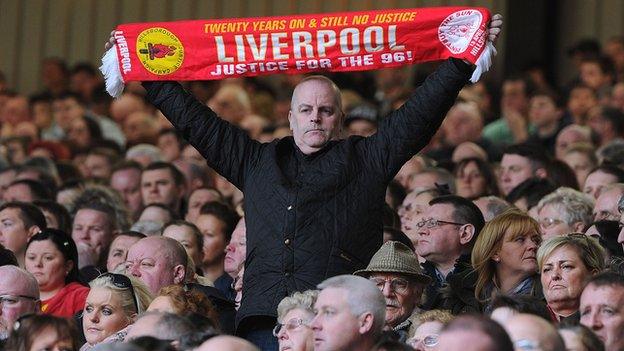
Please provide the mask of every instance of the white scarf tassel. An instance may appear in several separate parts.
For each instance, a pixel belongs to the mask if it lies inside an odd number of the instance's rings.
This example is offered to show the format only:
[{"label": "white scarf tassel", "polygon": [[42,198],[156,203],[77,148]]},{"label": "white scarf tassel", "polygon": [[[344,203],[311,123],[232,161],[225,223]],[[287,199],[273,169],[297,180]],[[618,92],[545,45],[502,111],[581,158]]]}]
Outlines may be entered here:
[{"label": "white scarf tassel", "polygon": [[116,98],[122,95],[125,86],[122,77],[119,67],[119,62],[117,54],[117,49],[115,44],[113,47],[106,51],[102,59],[102,64],[99,68],[103,75],[105,79],[106,90],[112,97]]},{"label": "white scarf tassel", "polygon": [[492,42],[488,40],[486,46],[481,54],[477,60],[475,69],[470,79],[471,83],[476,83],[480,78],[482,74],[488,71],[492,64],[494,56],[496,56],[497,52]]}]

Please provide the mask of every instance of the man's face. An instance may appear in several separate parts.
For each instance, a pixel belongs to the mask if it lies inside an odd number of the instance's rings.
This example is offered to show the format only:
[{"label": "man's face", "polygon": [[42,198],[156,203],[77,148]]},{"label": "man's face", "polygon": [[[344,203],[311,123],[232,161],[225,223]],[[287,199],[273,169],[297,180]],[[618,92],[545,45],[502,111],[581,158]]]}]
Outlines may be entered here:
[{"label": "man's face", "polygon": [[28,228],[25,228],[24,223],[20,217],[20,209],[16,208],[6,208],[0,212],[0,243],[6,248],[10,250],[16,255],[23,255],[29,236]]},{"label": "man's face", "polygon": [[504,154],[501,161],[500,180],[500,185],[505,196],[519,184],[535,175],[532,169],[530,161],[528,158],[514,154]]},{"label": "man's face", "polygon": [[605,350],[620,350],[624,348],[624,289],[620,286],[603,286],[597,287],[590,283],[584,290],[580,298],[580,306],[579,310],[581,316],[580,323],[591,329],[605,344]]},{"label": "man's face", "polygon": [[[580,118],[578,117],[584,118],[589,110],[593,107],[597,105],[598,101],[594,92],[590,88],[586,87],[576,87],[570,92],[570,96],[568,100],[567,108],[575,117]],[[575,123],[584,122],[582,119],[578,121],[575,120]]]},{"label": "man's face", "polygon": [[134,216],[138,214],[142,210],[143,204],[141,190],[141,171],[136,169],[123,169],[113,173],[110,182],[111,187],[121,195],[127,207]]},{"label": "man's face", "polygon": [[577,180],[579,184],[584,184],[588,176],[590,171],[596,166],[590,159],[587,154],[580,152],[569,152],[564,155],[562,160],[574,171]]},{"label": "man's face", "polygon": [[477,141],[480,137],[483,126],[482,120],[478,114],[472,113],[465,108],[457,107],[453,107],[448,113],[442,126],[445,134],[445,140],[448,144],[456,146],[464,142],[471,141]]},{"label": "man's face", "polygon": [[31,202],[35,200],[35,196],[31,191],[29,186],[25,184],[13,184],[7,188],[3,195],[3,200],[6,202],[14,201]]},{"label": "man's face", "polygon": [[19,296],[29,296],[29,292],[26,288],[26,283],[12,274],[1,273],[0,276],[0,305],[0,340],[6,339],[11,331],[16,320],[21,316],[28,313],[35,313],[37,309],[36,297],[31,295],[32,299]]},{"label": "man's face", "polygon": [[445,331],[440,334],[439,342],[435,349],[442,350],[451,350],[474,351],[486,351],[493,350],[494,348],[487,335],[482,332],[475,330],[454,330],[450,331]]},{"label": "man's face", "polygon": [[352,314],[347,299],[348,293],[345,289],[339,288],[326,288],[321,291],[315,304],[316,315],[311,324],[314,334],[314,351],[327,351],[350,350],[352,345],[356,344],[361,335],[359,331],[359,317]]},{"label": "man's face", "polygon": [[547,127],[556,122],[559,116],[559,112],[556,105],[553,100],[549,96],[545,95],[539,95],[531,98],[529,106],[529,119],[532,123],[538,127]]},{"label": "man's face", "polygon": [[81,117],[84,113],[84,107],[79,104],[74,98],[68,98],[60,100],[55,100],[53,103],[53,114],[55,119],[57,123],[63,130],[67,132],[70,128],[72,121],[73,121]]},{"label": "man's face", "polygon": [[618,189],[612,189],[603,192],[596,200],[593,211],[594,221],[605,220],[619,220],[620,215],[618,209],[618,201],[622,195],[622,191]]},{"label": "man's face", "polygon": [[129,248],[141,238],[123,235],[118,235],[111,244],[108,255],[107,260],[107,272],[113,272],[120,264],[125,264]]},{"label": "man's face", "polygon": [[161,152],[164,161],[171,162],[177,159],[181,156],[181,146],[176,136],[171,133],[167,133],[159,136],[157,141],[157,145]]},{"label": "man's face", "polygon": [[95,252],[98,256],[106,251],[114,236],[112,224],[107,214],[103,212],[91,209],[80,209],[75,216],[72,228],[72,237],[77,245],[85,245]]},{"label": "man's face", "polygon": [[601,88],[605,84],[609,83],[609,77],[602,70],[599,64],[595,62],[583,62],[580,67],[580,77],[582,82],[586,85],[595,90]]},{"label": "man's face", "polygon": [[554,204],[545,204],[538,213],[538,220],[542,234],[544,240],[554,237],[574,232],[574,228],[567,224],[563,219],[561,207]]},{"label": "man's face", "polygon": [[8,170],[1,173],[0,174],[0,198],[2,198],[4,193],[8,187],[10,183],[11,183],[15,180],[16,176],[16,171],[14,170]]},{"label": "man's face", "polygon": [[598,170],[588,175],[583,187],[583,192],[591,196],[596,200],[600,194],[605,186],[616,183],[618,179],[614,175],[606,173],[602,171]]},{"label": "man's face", "polygon": [[[439,223],[434,227],[428,229],[426,225],[418,229],[418,243],[416,247],[416,253],[427,260],[435,263],[448,261],[451,257],[461,252],[460,233],[460,226],[443,223]],[[423,214],[422,219],[433,219],[441,221],[456,222],[453,217],[454,209],[452,205],[448,204],[434,204],[427,209]]]},{"label": "man's face", "polygon": [[169,169],[156,169],[154,170],[147,170],[142,173],[141,182],[142,196],[144,205],[148,205],[154,203],[161,203],[172,207],[177,206],[179,200],[182,195],[180,187],[176,186],[173,175]]},{"label": "man's face", "polygon": [[570,146],[576,143],[583,142],[591,142],[583,134],[576,130],[570,129],[563,129],[558,135],[556,139],[555,148],[556,158],[562,160],[563,160],[567,150]]},{"label": "man's face", "polygon": [[421,299],[424,286],[411,280],[407,277],[399,274],[387,273],[372,273],[369,279],[375,283],[384,296],[386,303],[386,317],[385,321],[387,326],[394,328],[405,320],[410,316]]},{"label": "man's face", "polygon": [[91,154],[86,157],[85,162],[85,167],[88,171],[88,177],[95,177],[104,179],[108,179],[111,174],[111,170],[112,166],[109,161],[106,157],[102,155]]},{"label": "man's face", "polygon": [[413,191],[408,194],[399,208],[399,213],[401,221],[401,229],[410,239],[415,246],[417,245],[419,236],[418,233],[419,229],[417,225],[423,217],[423,214],[429,205],[427,204],[433,199],[433,195],[430,192],[418,193],[418,191]]},{"label": "man's face", "polygon": [[242,264],[246,258],[246,227],[244,218],[241,218],[238,223],[232,234],[230,242],[226,247],[226,253],[224,261],[224,270],[231,276],[235,276]]},{"label": "man's face", "polygon": [[340,132],[339,128],[342,118],[342,112],[339,107],[336,97],[331,88],[327,83],[315,80],[311,80],[301,84],[294,90],[289,118],[290,126],[296,144],[304,154],[310,154],[320,150],[332,139],[336,138]]},{"label": "man's face", "polygon": [[199,189],[191,193],[188,202],[188,208],[185,220],[189,221],[194,223],[199,215],[199,212],[202,206],[207,203],[213,201],[218,201],[219,199],[218,193],[216,191],[207,189]]},{"label": "man's face", "polygon": [[150,237],[138,241],[133,245],[128,252],[126,263],[126,273],[138,278],[145,283],[153,294],[157,294],[160,289],[165,286],[181,283],[175,281],[175,277],[173,265],[165,247],[157,241],[153,240],[146,240]]},{"label": "man's face", "polygon": [[525,91],[525,83],[519,79],[514,81],[507,81],[503,83],[502,92],[503,95],[501,99],[502,107],[503,110],[510,109],[523,113],[527,111],[528,101]]}]

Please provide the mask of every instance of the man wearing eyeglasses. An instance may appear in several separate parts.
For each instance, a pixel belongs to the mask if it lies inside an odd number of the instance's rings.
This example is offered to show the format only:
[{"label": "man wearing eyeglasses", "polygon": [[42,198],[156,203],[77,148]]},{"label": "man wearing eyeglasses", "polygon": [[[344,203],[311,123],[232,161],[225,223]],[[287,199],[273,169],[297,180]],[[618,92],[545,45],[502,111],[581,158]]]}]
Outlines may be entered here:
[{"label": "man wearing eyeglasses", "polygon": [[420,305],[424,289],[431,281],[430,277],[422,273],[417,256],[405,245],[396,241],[387,241],[374,255],[366,269],[357,271],[353,274],[368,278],[378,287],[384,296],[386,305],[385,329],[391,329],[398,334],[401,341],[405,341],[411,325],[409,318]]},{"label": "man wearing eyeglasses", "polygon": [[7,338],[15,322],[20,316],[31,313],[37,313],[40,309],[41,305],[39,293],[38,283],[32,274],[16,266],[0,266],[0,341]]},{"label": "man wearing eyeglasses", "polygon": [[426,293],[426,300],[423,305],[423,309],[448,309],[454,314],[466,312],[475,312],[479,310],[478,303],[474,297],[474,286],[477,278],[471,273],[470,255],[473,244],[484,225],[484,219],[478,207],[472,202],[464,198],[453,195],[447,195],[438,197],[429,202],[429,206],[422,216],[423,220],[418,223],[418,239],[416,247],[416,253],[427,261],[422,265],[426,274],[432,279],[432,283],[427,286]]}]

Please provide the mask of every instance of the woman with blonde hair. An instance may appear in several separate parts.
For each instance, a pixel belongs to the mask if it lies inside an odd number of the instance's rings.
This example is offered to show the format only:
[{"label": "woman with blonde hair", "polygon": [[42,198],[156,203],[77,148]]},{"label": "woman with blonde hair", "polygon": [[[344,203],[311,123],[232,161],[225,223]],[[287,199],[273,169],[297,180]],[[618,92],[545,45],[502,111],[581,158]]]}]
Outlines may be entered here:
[{"label": "woman with blonde hair", "polygon": [[212,303],[205,295],[198,291],[194,290],[186,290],[182,285],[170,285],[161,288],[158,294],[154,299],[149,306],[148,311],[154,311],[167,312],[181,315],[185,315],[195,313],[207,318],[211,322],[213,327],[219,329],[219,321],[216,309]]},{"label": "woman with blonde hair", "polygon": [[579,313],[580,297],[587,279],[605,269],[605,251],[596,239],[581,233],[572,233],[567,235],[554,237],[544,241],[537,253],[537,259],[541,274],[541,281],[545,298],[549,308],[559,322],[567,321],[578,322],[580,317]]},{"label": "woman with blonde hair", "polygon": [[474,245],[471,258],[473,267],[477,274],[477,281],[475,287],[475,295],[478,300],[485,304],[484,310],[489,310],[490,301],[495,294],[502,293],[509,295],[541,295],[541,288],[539,284],[538,268],[536,256],[541,240],[538,222],[518,209],[513,208],[504,212],[487,223],[480,233]]},{"label": "woman with blonde hair", "polygon": [[415,314],[410,317],[412,321],[412,325],[410,328],[409,337],[406,343],[412,347],[415,351],[421,351],[434,350],[439,341],[439,334],[445,326],[453,320],[454,316],[447,310],[430,310],[419,314]]},{"label": "woman with blonde hair", "polygon": [[313,332],[309,324],[314,317],[314,306],[319,292],[316,290],[308,290],[303,292],[296,292],[291,295],[286,297],[279,303],[277,311],[278,315],[278,322],[273,331],[273,334],[278,340],[280,350],[288,348],[293,351],[310,351],[314,350],[314,337]]},{"label": "woman with blonde hair", "polygon": [[152,301],[152,297],[147,286],[141,281],[133,277],[115,273],[104,273],[90,283],[91,289],[87,297],[83,313],[83,330],[87,343],[82,347],[81,351],[89,350],[99,343],[105,343],[123,341],[127,333],[127,327],[135,321],[138,315],[144,312]]}]

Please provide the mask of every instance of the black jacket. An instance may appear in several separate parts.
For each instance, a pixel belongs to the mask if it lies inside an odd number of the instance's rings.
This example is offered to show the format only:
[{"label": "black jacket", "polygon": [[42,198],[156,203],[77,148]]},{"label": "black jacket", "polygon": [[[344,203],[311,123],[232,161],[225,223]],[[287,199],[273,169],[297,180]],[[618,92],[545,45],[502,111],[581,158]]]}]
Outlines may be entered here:
[{"label": "black jacket", "polygon": [[247,233],[247,253],[242,304],[237,316],[237,323],[250,316],[275,316],[278,303],[290,293],[313,288],[324,279],[364,268],[382,243],[382,211],[387,185],[405,162],[427,144],[470,76],[471,68],[460,60],[450,59],[442,64],[402,107],[382,122],[377,133],[369,138],[356,137],[330,142],[324,149],[306,156],[296,147],[292,136],[262,144],[249,138],[245,132],[218,118],[213,111],[195,99],[178,84],[170,82],[145,82],[148,100],[163,112],[176,128],[207,160],[210,166],[244,192]]}]

